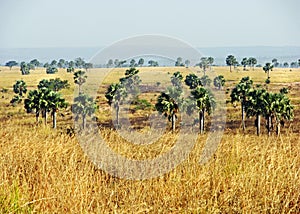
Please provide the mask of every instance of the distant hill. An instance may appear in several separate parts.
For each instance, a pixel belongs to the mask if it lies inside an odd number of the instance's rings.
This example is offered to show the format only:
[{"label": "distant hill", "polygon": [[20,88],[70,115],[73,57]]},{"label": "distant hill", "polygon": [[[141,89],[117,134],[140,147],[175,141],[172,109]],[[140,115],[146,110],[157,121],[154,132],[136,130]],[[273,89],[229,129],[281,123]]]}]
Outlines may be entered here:
[{"label": "distant hill", "polygon": [[[214,47],[196,48],[205,56],[211,56],[215,58],[215,65],[224,65],[226,56],[230,54],[236,56],[239,62],[240,62],[243,57],[253,57],[257,58],[259,64],[262,64],[273,59],[273,58],[277,58],[279,62],[287,62],[289,63],[300,59],[300,47],[288,46],[277,47],[263,46],[253,46],[249,47]],[[67,60],[72,60],[78,57],[82,57],[87,61],[93,57],[98,51],[102,49],[101,47],[75,47],[73,48],[0,48],[0,64],[3,65],[10,60],[15,60],[18,62],[25,61],[27,62],[35,58],[42,62],[48,62],[54,59],[59,60],[57,59],[63,58]]]}]

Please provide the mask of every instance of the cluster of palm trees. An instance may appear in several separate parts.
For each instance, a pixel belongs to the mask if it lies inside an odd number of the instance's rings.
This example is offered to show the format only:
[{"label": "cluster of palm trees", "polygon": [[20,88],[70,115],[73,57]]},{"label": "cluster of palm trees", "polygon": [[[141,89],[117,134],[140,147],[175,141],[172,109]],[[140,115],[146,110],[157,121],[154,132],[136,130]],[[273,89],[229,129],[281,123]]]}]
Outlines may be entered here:
[{"label": "cluster of palm trees", "polygon": [[290,100],[287,96],[288,90],[287,88],[282,88],[279,93],[275,93],[267,91],[267,89],[263,88],[258,84],[255,88],[253,85],[253,81],[248,77],[243,77],[240,81],[232,90],[230,95],[232,103],[240,102],[242,111],[241,114],[243,131],[246,128],[245,123],[245,117],[249,117],[256,116],[255,124],[257,131],[257,135],[260,135],[261,129],[261,117],[263,116],[266,121],[266,126],[269,136],[275,124],[276,126],[276,132],[279,136],[281,124],[284,124],[284,120],[293,120],[293,106]]}]

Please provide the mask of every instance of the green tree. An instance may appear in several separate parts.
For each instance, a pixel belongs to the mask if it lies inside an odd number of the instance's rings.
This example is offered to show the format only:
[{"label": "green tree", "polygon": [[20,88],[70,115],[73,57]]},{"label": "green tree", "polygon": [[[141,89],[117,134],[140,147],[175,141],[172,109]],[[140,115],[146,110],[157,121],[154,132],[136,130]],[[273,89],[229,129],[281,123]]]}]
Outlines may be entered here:
[{"label": "green tree", "polygon": [[166,92],[162,92],[159,96],[155,105],[156,110],[161,113],[166,117],[168,118],[168,119],[171,123],[173,133],[176,129],[176,127],[177,113],[179,112],[179,108],[180,104],[182,104],[183,99],[181,98],[182,94],[182,90],[179,90],[179,88],[172,86],[174,87],[168,87]]},{"label": "green tree", "polygon": [[57,92],[63,89],[68,88],[70,87],[70,83],[69,85],[68,80],[62,80],[59,78],[54,78],[56,79],[52,79],[48,80],[44,79],[39,82],[38,87],[40,89],[44,87],[45,87],[56,92]]},{"label": "green tree", "polygon": [[141,67],[142,67],[144,63],[144,59],[142,58],[140,58],[138,62],[138,66]]},{"label": "green tree", "polygon": [[192,91],[191,92],[192,98],[193,98],[195,102],[195,106],[198,112],[199,116],[199,127],[200,133],[201,135],[204,131],[205,116],[205,112],[206,112],[210,115],[215,108],[216,107],[216,103],[215,98],[211,91],[210,90],[203,87],[198,87]]},{"label": "green tree", "polygon": [[188,60],[185,60],[184,65],[185,63],[186,68],[188,68],[190,64],[190,60],[186,59]]},{"label": "green tree", "polygon": [[202,84],[200,78],[196,75],[192,73],[193,74],[188,74],[185,79],[185,84],[191,88],[189,89],[194,89],[198,86],[202,86]]},{"label": "green tree", "polygon": [[261,116],[264,115],[265,107],[266,103],[264,97],[267,92],[266,90],[261,88],[256,88],[258,89],[250,90],[250,91],[248,95],[248,100],[246,100],[245,105],[246,113],[247,117],[251,117],[254,116],[256,117],[255,121],[255,125],[257,130],[257,134],[258,136],[260,135],[261,125]]},{"label": "green tree", "polygon": [[263,66],[263,71],[264,69],[265,73],[267,73],[268,80],[270,77],[270,70],[271,72],[274,66],[270,63],[268,63],[270,62],[266,63],[264,67]]},{"label": "green tree", "polygon": [[13,66],[17,66],[19,64],[15,61],[10,61],[6,62],[5,66],[9,67],[10,69],[11,70]]},{"label": "green tree", "polygon": [[76,58],[74,63],[76,68],[83,68],[85,63],[84,59],[80,58],[82,57],[77,57],[79,58]]},{"label": "green tree", "polygon": [[284,62],[283,65],[286,69],[287,68],[289,67],[289,63],[288,62]]},{"label": "green tree", "polygon": [[113,60],[111,59],[109,59],[107,65],[108,69],[109,68],[113,66]]},{"label": "green tree", "polygon": [[74,83],[78,85],[79,87],[79,95],[81,92],[81,86],[86,82],[87,76],[86,76],[84,71],[80,70],[78,72],[77,70],[74,74]]},{"label": "green tree", "polygon": [[23,62],[21,62],[20,65],[20,70],[22,74],[22,75],[26,75],[30,74],[30,67],[27,63]]},{"label": "green tree", "polygon": [[218,75],[220,76],[215,77],[213,81],[214,82],[214,86],[217,88],[219,89],[217,90],[221,90],[223,86],[224,86],[226,81],[223,75]]},{"label": "green tree", "polygon": [[40,66],[40,62],[36,59],[34,59],[30,61],[29,64],[31,64],[33,67],[34,70],[35,68]]},{"label": "green tree", "polygon": [[50,64],[51,67],[55,67],[56,69],[57,65],[57,61],[56,60],[52,60]]},{"label": "green tree", "polygon": [[242,117],[242,126],[244,131],[245,129],[245,107],[248,96],[253,84],[253,81],[248,77],[243,77],[237,85],[233,88],[231,93],[230,95],[231,99],[231,103],[239,102],[241,103]]},{"label": "green tree", "polygon": [[274,67],[278,67],[279,65],[279,63],[277,59],[275,57],[273,60],[272,58],[272,63]]},{"label": "green tree", "polygon": [[214,62],[214,58],[212,57],[208,57],[207,60],[211,71],[211,68]]},{"label": "green tree", "polygon": [[175,63],[175,66],[184,66],[183,61],[184,60],[180,57],[178,57]]},{"label": "green tree", "polygon": [[201,57],[199,65],[201,69],[202,67],[204,74],[205,76],[206,74],[206,70],[209,66],[209,61],[207,57]]},{"label": "green tree", "polygon": [[136,67],[137,65],[135,60],[133,59],[131,59],[130,63],[130,67]]},{"label": "green tree", "polygon": [[251,69],[254,70],[254,67],[257,63],[257,59],[253,57],[250,57],[248,60],[249,66],[253,68]]},{"label": "green tree", "polygon": [[66,103],[65,99],[60,96],[62,95],[54,91],[50,90],[49,89],[49,94],[48,92],[46,99],[47,97],[47,107],[50,111],[51,109],[52,124],[53,122],[52,128],[54,128],[54,130],[57,126],[57,113],[60,108],[66,108],[68,104]]},{"label": "green tree", "polygon": [[93,64],[91,63],[84,63],[83,67],[86,71],[87,73],[88,69],[89,69],[93,68]]},{"label": "green tree", "polygon": [[66,66],[66,61],[63,59],[59,59],[59,60],[57,64],[58,67],[61,68],[65,68]]},{"label": "green tree", "polygon": [[27,90],[27,86],[25,82],[22,80],[17,80],[15,84],[13,85],[13,89],[14,93],[18,94],[19,96],[23,97],[23,94],[26,94]]},{"label": "green tree", "polygon": [[243,64],[243,70],[246,70],[246,66],[249,65],[249,61],[246,57],[242,59],[241,64],[242,66]]},{"label": "green tree", "polygon": [[140,93],[139,86],[141,82],[141,80],[139,76],[138,77],[139,70],[138,70],[135,68],[130,68],[125,71],[125,77],[121,78],[120,77],[120,82],[125,88],[127,94],[132,96],[135,100],[138,98],[138,94]]},{"label": "green tree", "polygon": [[228,55],[226,59],[226,62],[227,66],[230,66],[230,72],[232,72],[232,71],[231,67],[234,66],[236,66],[238,63],[236,59],[233,55]]},{"label": "green tree", "polygon": [[204,75],[200,78],[201,84],[203,86],[210,86],[210,85],[212,81],[209,77],[210,76]]},{"label": "green tree", "polygon": [[91,117],[95,112],[98,108],[98,107],[93,98],[85,94],[80,94],[79,96],[74,99],[74,103],[72,106],[72,112],[78,115],[77,116],[77,118],[80,114],[82,118],[82,129],[85,129],[86,127],[86,117],[89,116]]},{"label": "green tree", "polygon": [[113,104],[113,106],[116,111],[116,123],[119,128],[119,116],[120,106],[128,95],[124,86],[120,83],[114,83],[110,85],[107,90],[105,96],[108,101],[108,103],[111,107]]},{"label": "green tree", "polygon": [[49,74],[53,74],[58,72],[58,69],[55,67],[51,65],[52,66],[47,67],[46,69],[46,73]]}]

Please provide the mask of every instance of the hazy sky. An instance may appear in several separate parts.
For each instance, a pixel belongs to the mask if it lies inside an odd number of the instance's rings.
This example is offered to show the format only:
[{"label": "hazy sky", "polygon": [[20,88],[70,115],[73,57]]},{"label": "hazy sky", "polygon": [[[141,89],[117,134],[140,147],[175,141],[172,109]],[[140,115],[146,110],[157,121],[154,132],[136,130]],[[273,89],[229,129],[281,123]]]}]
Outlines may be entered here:
[{"label": "hazy sky", "polygon": [[133,36],[147,34],[158,34],[171,36],[185,41],[196,47],[235,46],[253,46],[257,45],[276,46],[282,46],[291,45],[300,46],[300,0],[294,0],[185,0],[96,0],[0,0],[0,48],[65,47],[106,46],[116,41]]}]

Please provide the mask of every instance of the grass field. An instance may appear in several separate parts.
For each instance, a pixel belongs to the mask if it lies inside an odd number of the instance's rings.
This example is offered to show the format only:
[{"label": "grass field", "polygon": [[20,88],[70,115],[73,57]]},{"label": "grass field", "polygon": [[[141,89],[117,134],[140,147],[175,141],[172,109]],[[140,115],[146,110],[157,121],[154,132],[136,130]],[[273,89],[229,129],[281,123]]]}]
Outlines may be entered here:
[{"label": "grass field", "polygon": [[[132,213],[300,213],[300,143],[299,139],[300,129],[300,69],[275,69],[271,73],[271,83],[269,87],[270,91],[277,91],[284,86],[292,88],[289,95],[295,107],[295,120],[284,127],[280,136],[273,134],[268,137],[263,126],[261,137],[255,136],[254,118],[247,119],[247,128],[245,134],[240,127],[239,107],[235,108],[228,102],[227,107],[227,116],[226,129],[216,152],[206,164],[198,164],[208,133],[199,136],[195,145],[188,158],[167,174],[159,177],[146,180],[128,180],[115,177],[95,167],[82,150],[76,137],[67,134],[66,129],[74,125],[69,107],[64,113],[64,117],[58,116],[58,129],[52,130],[49,120],[48,126],[36,125],[34,115],[26,114],[22,104],[15,107],[8,104],[13,96],[12,86],[16,80],[23,79],[27,84],[29,89],[34,89],[40,80],[58,77],[69,80],[71,87],[61,92],[70,104],[79,90],[73,83],[73,75],[62,70],[53,75],[47,75],[44,69],[38,69],[27,76],[22,76],[18,68],[9,69],[0,67],[0,169],[0,213]],[[101,132],[110,148],[129,158],[140,159],[152,158],[164,153],[171,149],[179,133],[165,133],[160,141],[147,146],[136,146],[123,139],[109,125],[101,127]],[[244,76],[250,76],[256,84],[264,84],[267,75],[259,68],[243,72],[242,67],[230,73],[228,67],[213,67],[214,74],[223,75],[227,81],[224,90],[230,89]],[[98,90],[99,111],[97,115],[104,124],[109,123],[110,110],[105,101],[103,93],[109,84],[118,80],[124,74],[125,68],[110,70],[108,75],[100,75],[103,80]],[[179,70],[185,75],[193,69],[179,68],[162,68],[140,68],[140,75],[145,84],[160,82],[164,86],[169,80],[170,74]],[[91,69],[87,73],[91,85],[98,86],[99,71],[105,73],[104,69]],[[141,110],[132,115],[132,120],[142,119],[139,123],[143,123],[146,117]],[[155,92],[143,96],[155,103]],[[212,75],[210,71],[206,71],[208,75]],[[3,87],[9,92],[3,92]],[[227,101],[230,94],[226,94]]]}]

